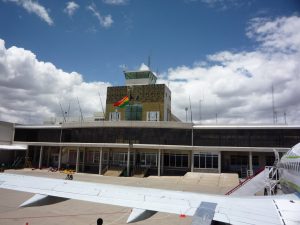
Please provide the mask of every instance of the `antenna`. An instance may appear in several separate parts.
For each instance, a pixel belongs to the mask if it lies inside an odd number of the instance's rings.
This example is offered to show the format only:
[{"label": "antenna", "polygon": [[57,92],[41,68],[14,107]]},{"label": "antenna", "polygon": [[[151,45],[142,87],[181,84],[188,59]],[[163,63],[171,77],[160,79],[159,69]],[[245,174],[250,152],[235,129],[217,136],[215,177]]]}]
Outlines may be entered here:
[{"label": "antenna", "polygon": [[70,107],[70,101],[69,104],[68,108],[66,122],[68,117],[69,120]]},{"label": "antenna", "polygon": [[199,103],[199,122],[201,125],[202,117],[201,104],[202,100],[200,98]]},{"label": "antenna", "polygon": [[274,87],[272,83],[272,105],[273,119],[273,124],[277,124],[277,111],[276,113],[275,108],[274,93]]},{"label": "antenna", "polygon": [[66,120],[63,108],[62,107],[61,103],[59,103],[62,115],[64,123],[65,121],[66,123]]},{"label": "antenna", "polygon": [[286,111],[284,111],[284,118],[285,126],[287,124],[286,115]]},{"label": "antenna", "polygon": [[187,117],[188,107],[185,107],[186,117],[186,123],[187,121]]},{"label": "antenna", "polygon": [[218,124],[218,114],[217,112],[215,116],[216,118],[216,124]]},{"label": "antenna", "polygon": [[78,97],[77,96],[77,100],[80,112],[81,118],[81,122],[83,122],[83,116],[82,111]]},{"label": "antenna", "polygon": [[98,91],[99,99],[100,97],[100,102],[102,110],[104,116],[105,118],[105,113],[102,101],[100,91]]},{"label": "antenna", "polygon": [[190,106],[191,120],[191,124],[193,122],[192,113],[192,109],[190,95],[189,98],[189,102]]}]

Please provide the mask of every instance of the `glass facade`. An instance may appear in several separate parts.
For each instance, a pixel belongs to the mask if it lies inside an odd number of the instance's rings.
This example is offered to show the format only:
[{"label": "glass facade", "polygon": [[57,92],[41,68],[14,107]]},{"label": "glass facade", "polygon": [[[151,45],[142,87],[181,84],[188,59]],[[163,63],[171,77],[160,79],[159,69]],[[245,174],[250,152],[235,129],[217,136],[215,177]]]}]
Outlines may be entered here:
[{"label": "glass facade", "polygon": [[[174,145],[191,145],[192,135],[191,129],[167,128],[152,128],[130,127],[97,127],[95,128],[88,128],[40,129],[32,129],[16,128],[15,133],[15,141],[30,142],[66,142],[99,143],[128,143],[151,144]],[[300,129],[193,129],[193,141],[195,146],[220,146],[243,147],[285,147],[289,148],[300,142]]]},{"label": "glass facade", "polygon": [[142,105],[140,104],[133,104],[131,105],[127,105],[125,109],[125,120],[134,121],[141,121],[142,119]]},{"label": "glass facade", "polygon": [[218,169],[218,154],[214,153],[197,153],[195,154],[194,155],[194,168],[199,169]]},{"label": "glass facade", "polygon": [[164,153],[163,160],[164,158],[164,167],[182,168],[188,168],[188,154],[184,154],[170,153]]}]

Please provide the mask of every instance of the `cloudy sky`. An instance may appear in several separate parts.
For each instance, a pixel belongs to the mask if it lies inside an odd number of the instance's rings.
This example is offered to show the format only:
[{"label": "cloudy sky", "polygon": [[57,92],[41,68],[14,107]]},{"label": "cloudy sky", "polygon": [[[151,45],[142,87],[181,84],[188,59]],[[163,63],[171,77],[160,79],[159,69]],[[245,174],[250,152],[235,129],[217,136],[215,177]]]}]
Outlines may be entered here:
[{"label": "cloudy sky", "polygon": [[79,116],[78,99],[85,116],[90,116],[96,111],[101,111],[99,93],[104,103],[107,86],[124,84],[122,69],[135,70],[147,62],[150,55],[150,68],[159,75],[159,83],[166,83],[172,91],[172,112],[184,121],[186,120],[185,108],[189,106],[190,97],[194,122],[209,124],[273,123],[272,96],[272,85],[274,92],[274,99],[277,123],[300,124],[300,2],[296,0],[158,0],[96,0],[90,1],[0,0],[0,120],[21,123],[40,123],[47,117],[61,116],[60,103],[65,110],[70,105],[71,116]]}]

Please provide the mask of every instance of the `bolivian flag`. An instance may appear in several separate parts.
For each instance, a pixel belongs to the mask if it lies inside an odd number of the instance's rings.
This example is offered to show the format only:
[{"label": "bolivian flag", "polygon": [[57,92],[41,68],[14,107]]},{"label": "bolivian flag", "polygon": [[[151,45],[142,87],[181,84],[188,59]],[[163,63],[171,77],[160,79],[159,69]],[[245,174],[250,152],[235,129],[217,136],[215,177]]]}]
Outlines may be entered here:
[{"label": "bolivian flag", "polygon": [[129,105],[129,100],[128,96],[125,96],[125,97],[118,101],[119,102],[114,103],[113,107],[114,105],[114,107],[118,107],[122,108],[126,106],[128,103]]}]

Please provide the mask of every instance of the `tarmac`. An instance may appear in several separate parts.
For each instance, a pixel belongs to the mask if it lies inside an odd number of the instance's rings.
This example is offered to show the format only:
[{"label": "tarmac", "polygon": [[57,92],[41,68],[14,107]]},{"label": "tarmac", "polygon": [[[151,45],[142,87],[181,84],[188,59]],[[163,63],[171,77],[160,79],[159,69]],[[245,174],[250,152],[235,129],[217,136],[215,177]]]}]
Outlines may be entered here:
[{"label": "tarmac", "polygon": [[[119,207],[75,200],[69,200],[51,205],[35,207],[18,208],[19,205],[28,199],[33,196],[33,194],[2,189],[0,189],[0,225],[69,225],[96,225],[96,221],[100,216],[103,220],[105,225],[125,225],[127,219],[131,212],[130,208]],[[116,184],[129,186],[155,188],[171,190],[178,190],[191,192],[217,194],[224,194],[238,184],[239,180],[237,174],[230,174],[192,173],[188,173],[184,176],[180,177],[168,177],[164,176],[158,177],[137,178],[131,177],[110,177],[93,174],[80,174],[74,174],[74,180],[86,181],[90,182],[110,184]],[[161,213],[159,212],[149,219],[135,223],[137,225],[186,225],[191,224],[193,218],[189,217],[182,218],[178,215],[174,214]],[[25,169],[21,170],[6,170],[5,173],[10,173],[64,179],[66,174],[55,172],[49,172],[46,170],[34,170]]]}]

